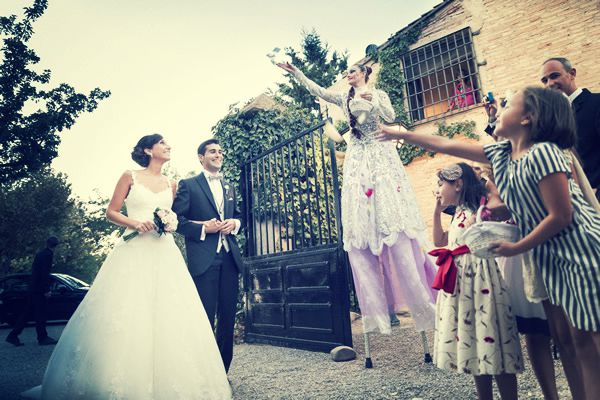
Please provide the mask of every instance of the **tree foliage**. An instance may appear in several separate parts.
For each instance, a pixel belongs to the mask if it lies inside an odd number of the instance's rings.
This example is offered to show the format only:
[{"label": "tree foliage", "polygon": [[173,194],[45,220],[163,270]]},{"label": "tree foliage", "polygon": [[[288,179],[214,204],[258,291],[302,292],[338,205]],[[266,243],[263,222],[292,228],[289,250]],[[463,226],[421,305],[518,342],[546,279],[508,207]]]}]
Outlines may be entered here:
[{"label": "tree foliage", "polygon": [[[302,38],[301,49],[298,51],[291,47],[285,49],[286,54],[291,58],[291,63],[303,72],[307,77],[323,87],[329,87],[335,82],[341,72],[346,71],[348,64],[348,52],[339,53],[337,50],[332,52],[328,44],[323,42],[316,31],[313,30],[309,32],[302,32]],[[309,110],[319,110],[318,104],[315,98],[302,86],[297,83],[293,77],[288,75],[288,83],[279,84],[279,94],[290,99],[297,106]]]},{"label": "tree foliage", "polygon": [[89,281],[93,279],[106,253],[108,239],[117,227],[108,222],[104,216],[107,200],[98,196],[88,201],[83,201],[73,196],[65,175],[47,168],[9,186],[4,184],[0,191],[0,208],[3,214],[3,222],[0,226],[0,276],[14,272],[29,271],[35,253],[44,247],[46,239],[52,235],[59,237],[61,241],[55,255],[54,271],[67,273]]},{"label": "tree foliage", "polygon": [[35,67],[41,59],[27,45],[33,34],[33,23],[42,16],[47,7],[47,0],[35,0],[31,6],[24,9],[24,18],[18,19],[16,15],[0,17],[0,34],[2,38],[0,73],[0,183],[12,182],[43,169],[57,156],[57,149],[60,142],[59,132],[71,127],[82,112],[91,112],[97,108],[99,101],[108,97],[110,92],[96,88],[86,95],[78,92],[70,85],[62,83],[53,88],[47,87],[52,75],[48,68],[39,73]]},{"label": "tree foliage", "polygon": [[224,175],[226,179],[239,185],[240,181],[241,166],[248,160],[259,155],[273,146],[312,125],[317,121],[316,117],[304,109],[293,107],[284,110],[278,109],[258,110],[251,112],[243,112],[238,108],[231,108],[229,114],[218,122],[212,129],[213,136],[218,139],[227,153],[222,168]]}]

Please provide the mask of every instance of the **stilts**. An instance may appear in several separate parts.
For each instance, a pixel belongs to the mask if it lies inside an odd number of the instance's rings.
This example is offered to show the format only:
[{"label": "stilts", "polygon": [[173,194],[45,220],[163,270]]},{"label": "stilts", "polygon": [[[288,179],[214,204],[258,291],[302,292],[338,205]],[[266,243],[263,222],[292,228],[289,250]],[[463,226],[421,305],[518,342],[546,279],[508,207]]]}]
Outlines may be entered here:
[{"label": "stilts", "polygon": [[428,342],[427,337],[425,331],[421,331],[421,336],[423,345],[424,353],[424,362],[427,363],[432,363],[432,358],[430,354]]},{"label": "stilts", "polygon": [[[368,332],[363,333],[364,337],[365,359],[365,368],[369,369],[373,367],[370,350],[370,338]],[[421,335],[423,348],[424,352],[424,363],[432,363],[432,357],[429,348],[428,341],[425,331],[420,331]]]},{"label": "stilts", "polygon": [[365,332],[364,334],[365,352],[365,368],[371,369],[373,366],[371,358],[370,349],[369,333]]}]

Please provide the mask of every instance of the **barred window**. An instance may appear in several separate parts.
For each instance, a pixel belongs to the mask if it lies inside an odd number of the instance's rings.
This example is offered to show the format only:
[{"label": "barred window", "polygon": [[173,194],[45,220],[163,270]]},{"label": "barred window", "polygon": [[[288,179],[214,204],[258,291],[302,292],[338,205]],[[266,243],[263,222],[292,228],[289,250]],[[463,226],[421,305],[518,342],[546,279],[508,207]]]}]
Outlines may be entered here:
[{"label": "barred window", "polygon": [[481,103],[482,99],[478,71],[473,48],[472,35],[470,28],[466,28],[409,52],[403,56],[404,74],[406,81],[406,87],[409,115],[413,122],[425,120],[438,116],[450,111],[463,109],[475,104]]}]

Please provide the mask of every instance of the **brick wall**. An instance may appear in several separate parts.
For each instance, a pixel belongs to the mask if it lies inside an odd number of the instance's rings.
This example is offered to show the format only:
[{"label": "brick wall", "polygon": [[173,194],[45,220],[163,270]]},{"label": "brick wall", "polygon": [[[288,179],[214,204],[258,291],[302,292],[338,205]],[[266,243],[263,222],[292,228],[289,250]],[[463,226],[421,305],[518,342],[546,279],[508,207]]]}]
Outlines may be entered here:
[{"label": "brick wall", "polygon": [[[470,27],[473,32],[480,32],[473,37],[476,59],[481,65],[479,69],[483,92],[493,91],[498,98],[509,90],[513,91],[527,85],[539,84],[539,75],[542,62],[549,57],[562,56],[569,58],[577,70],[577,82],[580,87],[586,87],[593,91],[600,92],[600,3],[596,0],[455,0],[440,10],[423,31],[419,40],[412,48],[424,45],[466,27]],[[434,158],[424,156],[405,167],[417,196],[421,211],[430,229],[434,204],[432,193],[435,182],[435,172],[442,167],[456,161],[456,158],[437,154]],[[421,133],[432,133],[437,130],[436,123],[443,121],[449,123],[473,119],[482,135],[481,144],[490,141],[483,132],[486,122],[485,112],[481,106],[468,111],[456,113],[416,127],[415,131]],[[329,105],[329,111],[334,120],[345,118],[337,107]],[[349,90],[345,80],[341,80],[332,86],[332,90]],[[369,62],[375,71],[369,84],[374,85],[379,65]],[[456,140],[469,140],[462,137]]]}]

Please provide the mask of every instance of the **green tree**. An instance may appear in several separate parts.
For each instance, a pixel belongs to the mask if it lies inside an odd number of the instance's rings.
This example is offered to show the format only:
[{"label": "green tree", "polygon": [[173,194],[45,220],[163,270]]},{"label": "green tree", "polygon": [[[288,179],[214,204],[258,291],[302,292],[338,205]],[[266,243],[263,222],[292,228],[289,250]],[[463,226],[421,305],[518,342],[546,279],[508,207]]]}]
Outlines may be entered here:
[{"label": "green tree", "polygon": [[[24,8],[24,18],[18,19],[16,15],[0,17],[0,34],[2,38],[0,73],[0,183],[13,182],[32,173],[39,171],[57,156],[57,149],[60,142],[59,132],[71,127],[82,112],[91,112],[97,108],[99,101],[108,97],[110,92],[95,88],[87,95],[78,92],[70,85],[62,83],[52,89],[47,87],[51,77],[49,68],[37,73],[35,67],[41,59],[27,45],[33,34],[33,23],[42,16],[48,5],[47,0],[34,0],[33,5]],[[32,107],[34,111],[28,112]]]},{"label": "green tree", "polygon": [[54,235],[60,238],[61,244],[56,251],[54,271],[67,273],[91,281],[94,277],[107,252],[110,235],[119,228],[107,221],[104,214],[108,200],[98,196],[88,201],[83,201],[73,196],[66,175],[54,172],[47,168],[15,183],[2,186],[0,192],[0,208],[3,212],[3,222],[0,226],[0,276],[12,272],[29,271],[34,254],[44,246],[47,237]]},{"label": "green tree", "polygon": [[[285,49],[286,54],[291,58],[291,63],[299,69],[309,78],[318,84],[323,87],[329,87],[335,82],[341,72],[346,71],[348,64],[348,54],[345,50],[342,54],[336,51],[331,52],[329,45],[323,42],[316,31],[312,30],[311,32],[301,32],[302,38],[301,49],[298,51],[291,47]],[[315,98],[302,86],[298,84],[292,76],[287,76],[288,82],[279,84],[279,94],[288,98],[299,107],[309,110],[320,110]]]},{"label": "green tree", "polygon": [[239,185],[241,172],[240,167],[248,160],[262,153],[282,141],[316,123],[317,119],[305,109],[290,107],[284,110],[278,109],[261,110],[249,112],[241,112],[240,108],[231,107],[228,115],[219,121],[212,129],[213,136],[220,141],[221,145],[227,152],[222,169],[226,179]]}]

